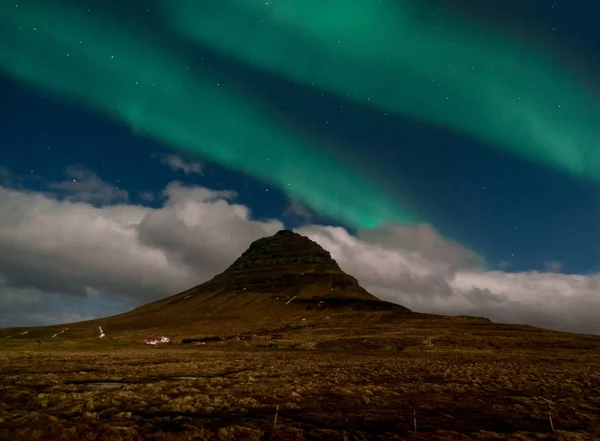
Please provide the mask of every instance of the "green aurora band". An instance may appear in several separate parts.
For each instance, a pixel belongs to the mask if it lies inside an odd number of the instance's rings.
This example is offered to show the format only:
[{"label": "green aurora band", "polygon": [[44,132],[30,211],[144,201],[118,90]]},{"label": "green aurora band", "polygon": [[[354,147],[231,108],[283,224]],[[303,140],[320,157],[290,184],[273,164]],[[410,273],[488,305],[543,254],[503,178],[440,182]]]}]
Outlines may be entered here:
[{"label": "green aurora band", "polygon": [[482,30],[445,11],[441,14],[427,9],[427,2],[379,0],[276,0],[264,1],[242,0],[178,0],[175,8],[172,2],[160,2],[173,29],[184,37],[236,57],[261,68],[379,108],[414,116],[482,139],[503,150],[557,169],[573,177],[600,183],[600,103],[573,75],[548,56],[517,40],[490,30]]},{"label": "green aurora band", "polygon": [[318,146],[313,147],[281,128],[249,100],[209,76],[188,70],[185,61],[149,31],[134,32],[110,22],[110,18],[84,18],[72,19],[73,9],[52,0],[37,0],[18,4],[3,2],[0,6],[0,68],[19,80],[36,86],[42,90],[68,97],[75,102],[118,118],[138,131],[170,145],[196,152],[218,163],[274,182],[287,193],[319,212],[355,227],[373,227],[385,222],[416,222],[415,217],[373,184],[339,163],[318,153]]}]

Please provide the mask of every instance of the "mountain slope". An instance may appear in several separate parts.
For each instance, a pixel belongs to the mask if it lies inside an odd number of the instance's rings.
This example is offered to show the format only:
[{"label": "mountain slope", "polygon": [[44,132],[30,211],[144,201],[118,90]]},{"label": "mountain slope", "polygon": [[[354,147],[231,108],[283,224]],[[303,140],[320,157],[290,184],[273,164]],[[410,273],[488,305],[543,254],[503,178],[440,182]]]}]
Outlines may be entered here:
[{"label": "mountain slope", "polygon": [[119,335],[124,333],[157,332],[181,335],[206,329],[220,330],[224,328],[245,329],[255,326],[277,326],[290,320],[308,316],[328,317],[333,314],[343,312],[359,312],[359,318],[369,319],[370,312],[388,312],[398,316],[406,316],[411,312],[405,307],[380,300],[361,287],[356,279],[342,271],[331,255],[318,244],[306,237],[288,230],[283,230],[272,236],[258,239],[226,270],[209,281],[178,294],[147,304],[125,313],[101,319],[45,328],[38,328],[26,335],[45,337],[69,326],[69,331],[63,337],[92,337],[98,334],[98,326],[102,326],[107,335]]}]

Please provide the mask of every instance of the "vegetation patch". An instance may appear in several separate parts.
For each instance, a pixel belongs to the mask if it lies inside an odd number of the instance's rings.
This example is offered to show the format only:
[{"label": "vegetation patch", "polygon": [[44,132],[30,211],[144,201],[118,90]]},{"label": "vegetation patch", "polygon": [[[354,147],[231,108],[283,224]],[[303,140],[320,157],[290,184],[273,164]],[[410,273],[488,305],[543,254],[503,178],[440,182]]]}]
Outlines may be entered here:
[{"label": "vegetation patch", "polygon": [[[272,432],[272,440],[312,439],[368,440],[372,439],[453,440],[600,440],[600,385],[599,354],[595,352],[548,350],[541,356],[522,351],[478,353],[474,351],[449,351],[433,348],[414,353],[370,352],[364,348],[385,348],[398,346],[398,339],[365,337],[329,340],[318,344],[319,351],[242,351],[190,350],[185,346],[174,345],[158,352],[133,347],[108,353],[96,351],[5,351],[0,354],[0,440],[206,440],[261,439]],[[115,384],[119,386],[105,388],[99,384]]]}]

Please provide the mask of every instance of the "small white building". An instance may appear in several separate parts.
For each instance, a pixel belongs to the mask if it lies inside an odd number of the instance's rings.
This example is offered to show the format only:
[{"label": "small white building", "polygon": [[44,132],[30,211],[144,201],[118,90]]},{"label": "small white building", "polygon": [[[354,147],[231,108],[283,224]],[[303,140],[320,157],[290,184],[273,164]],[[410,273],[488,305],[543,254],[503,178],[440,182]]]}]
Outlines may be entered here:
[{"label": "small white building", "polygon": [[145,344],[150,345],[155,345],[165,343],[169,343],[170,339],[169,338],[165,336],[160,336],[162,337],[147,338],[144,340]]}]

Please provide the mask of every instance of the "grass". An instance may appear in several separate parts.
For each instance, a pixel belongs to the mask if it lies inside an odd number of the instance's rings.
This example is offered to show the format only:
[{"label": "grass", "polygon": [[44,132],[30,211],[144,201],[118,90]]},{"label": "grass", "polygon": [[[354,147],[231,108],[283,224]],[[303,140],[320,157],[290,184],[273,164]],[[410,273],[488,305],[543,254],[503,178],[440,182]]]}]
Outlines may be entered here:
[{"label": "grass", "polygon": [[[375,439],[455,440],[600,440],[600,354],[594,338],[567,334],[522,331],[518,336],[507,326],[483,327],[469,333],[464,325],[460,334],[444,324],[445,333],[431,333],[431,327],[415,322],[412,332],[395,333],[381,329],[362,330],[363,336],[341,335],[334,329],[317,328],[300,330],[281,341],[282,349],[271,350],[258,347],[265,342],[230,342],[193,346],[174,344],[155,348],[103,341],[102,346],[74,342],[31,344],[22,347],[5,341],[0,356],[0,440],[204,440],[263,439],[271,429],[278,404],[278,423],[271,439],[289,440],[320,439],[358,440]],[[109,389],[98,386],[93,382],[120,382],[122,386]],[[413,408],[416,414],[417,432],[413,432]],[[555,429],[552,433],[547,412],[551,413]],[[178,380],[173,377],[197,377],[192,380]]]}]

